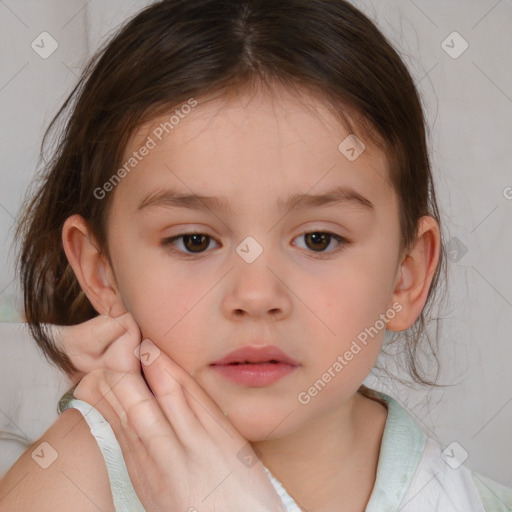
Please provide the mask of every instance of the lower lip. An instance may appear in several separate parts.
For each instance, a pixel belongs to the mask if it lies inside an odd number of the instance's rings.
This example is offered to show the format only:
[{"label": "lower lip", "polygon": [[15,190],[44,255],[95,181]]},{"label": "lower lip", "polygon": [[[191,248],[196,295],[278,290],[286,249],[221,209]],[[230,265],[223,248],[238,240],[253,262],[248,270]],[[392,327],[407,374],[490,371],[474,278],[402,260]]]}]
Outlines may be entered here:
[{"label": "lower lip", "polygon": [[281,362],[277,363],[240,364],[222,365],[212,365],[212,368],[224,377],[237,383],[249,386],[256,387],[266,386],[275,382],[293,371],[297,367],[286,363]]}]

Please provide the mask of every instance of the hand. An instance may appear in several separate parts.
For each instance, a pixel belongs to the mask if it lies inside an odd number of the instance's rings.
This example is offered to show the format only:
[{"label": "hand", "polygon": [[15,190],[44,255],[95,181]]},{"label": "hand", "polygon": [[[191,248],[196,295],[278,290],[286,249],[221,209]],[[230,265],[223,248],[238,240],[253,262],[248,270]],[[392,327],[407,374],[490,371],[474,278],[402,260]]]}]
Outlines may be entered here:
[{"label": "hand", "polygon": [[137,324],[131,314],[128,312],[115,318],[104,315],[99,315],[80,324],[69,326],[48,325],[57,347],[65,352],[79,371],[71,376],[75,384],[88,373],[98,369],[107,369],[115,371],[140,371],[140,363],[133,355],[133,351],[138,347],[141,341],[141,335]]},{"label": "hand", "polygon": [[[140,360],[133,354],[140,342],[140,332],[132,316],[126,314],[114,319],[104,318],[95,324],[95,345],[90,345],[91,333],[86,331],[86,321],[80,331],[76,325],[62,339],[63,347],[70,341],[74,364],[83,371],[90,370],[74,390],[74,396],[92,405],[108,420],[121,447],[130,478],[140,500],[148,512],[211,512],[220,510],[262,512],[277,512],[286,510],[250,445],[224,415],[217,405],[185,370],[147,340],[141,346],[143,375]],[[237,455],[243,447],[243,456],[252,455],[257,462],[248,468]],[[94,368],[95,363],[106,367]],[[86,347],[88,351],[84,353],[80,347]],[[118,328],[111,324],[117,320]],[[145,384],[144,375],[150,387]]]}]

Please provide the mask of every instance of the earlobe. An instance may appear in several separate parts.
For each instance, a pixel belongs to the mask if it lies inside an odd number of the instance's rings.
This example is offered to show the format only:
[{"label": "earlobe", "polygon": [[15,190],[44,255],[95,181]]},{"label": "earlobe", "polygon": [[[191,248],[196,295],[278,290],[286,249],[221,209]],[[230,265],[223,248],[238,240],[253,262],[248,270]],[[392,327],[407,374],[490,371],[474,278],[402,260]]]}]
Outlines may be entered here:
[{"label": "earlobe", "polygon": [[62,231],[62,242],[66,256],[81,287],[93,306],[99,314],[112,315],[116,316],[125,312],[110,265],[104,256],[100,252],[85,219],[76,214],[66,219]]},{"label": "earlobe", "polygon": [[405,330],[412,326],[421,313],[427,299],[429,289],[439,261],[441,243],[439,226],[436,220],[429,216],[423,216],[418,223],[417,239],[404,257],[400,266],[400,273],[395,285],[392,297],[391,304],[397,302],[401,304],[402,308],[396,316],[388,322],[387,329],[398,332]]}]

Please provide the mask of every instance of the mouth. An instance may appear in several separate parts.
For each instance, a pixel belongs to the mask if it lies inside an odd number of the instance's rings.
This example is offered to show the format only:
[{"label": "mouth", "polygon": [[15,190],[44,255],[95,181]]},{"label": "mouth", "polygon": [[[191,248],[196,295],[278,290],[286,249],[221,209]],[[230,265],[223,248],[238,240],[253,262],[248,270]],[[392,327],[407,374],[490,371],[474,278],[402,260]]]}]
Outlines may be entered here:
[{"label": "mouth", "polygon": [[267,363],[274,364],[285,363],[294,366],[298,366],[298,363],[288,355],[276,346],[270,345],[263,346],[251,345],[245,345],[229,353],[224,357],[211,363],[211,365],[247,364],[262,364]]},{"label": "mouth", "polygon": [[244,346],[232,352],[223,358],[210,364],[210,367],[220,376],[238,384],[250,387],[260,387],[267,386],[279,380],[294,371],[299,365],[298,363],[275,346]]}]

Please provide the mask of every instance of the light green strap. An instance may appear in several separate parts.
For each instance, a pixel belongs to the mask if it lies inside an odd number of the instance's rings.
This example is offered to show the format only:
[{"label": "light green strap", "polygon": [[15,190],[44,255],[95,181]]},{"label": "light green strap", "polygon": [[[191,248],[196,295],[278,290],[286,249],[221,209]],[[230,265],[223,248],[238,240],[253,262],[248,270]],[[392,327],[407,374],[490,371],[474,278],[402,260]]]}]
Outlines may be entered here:
[{"label": "light green strap", "polygon": [[487,512],[512,512],[512,489],[506,487],[491,479],[480,474],[475,471],[468,468],[481,497],[482,501]]},{"label": "light green strap", "polygon": [[59,402],[58,409],[59,414],[69,408],[74,408],[79,410],[88,424],[91,432],[97,442],[104,459],[109,477],[112,496],[116,512],[146,512],[136,493],[132,485],[126,466],[121,448],[111,427],[103,416],[93,406],[73,397],[74,386],[63,395]]}]

